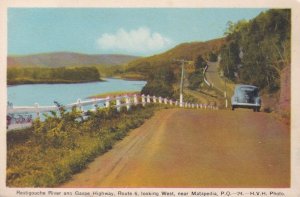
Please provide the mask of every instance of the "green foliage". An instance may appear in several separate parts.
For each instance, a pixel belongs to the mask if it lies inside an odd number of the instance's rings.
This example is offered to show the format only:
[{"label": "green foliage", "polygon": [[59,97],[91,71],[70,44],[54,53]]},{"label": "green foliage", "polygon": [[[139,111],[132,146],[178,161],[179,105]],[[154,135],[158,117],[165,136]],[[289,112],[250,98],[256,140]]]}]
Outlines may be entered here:
[{"label": "green foliage", "polygon": [[151,95],[171,98],[172,97],[174,92],[172,84],[176,81],[176,78],[173,71],[171,67],[162,67],[162,68],[154,70],[149,74],[147,83],[143,88],[141,92],[143,94],[147,95]]},{"label": "green foliage", "polygon": [[217,62],[218,61],[218,57],[216,53],[214,52],[210,52],[209,55],[208,60],[211,62]]},{"label": "green foliage", "polygon": [[204,79],[203,73],[204,69],[207,65],[207,63],[203,57],[201,56],[203,55],[199,55],[195,60],[195,71],[188,76],[189,88],[193,90],[196,90],[200,88],[200,86]]},{"label": "green foliage", "polygon": [[[123,71],[119,70],[117,72],[122,74],[121,76],[127,78],[126,74],[128,74],[134,78],[143,78],[147,80],[147,84],[142,91],[143,94],[148,94],[167,97],[175,98],[174,93],[175,89],[179,87],[180,76],[181,71],[181,67],[180,63],[173,61],[179,59],[184,59],[189,61],[196,60],[199,56],[203,57],[207,56],[209,52],[214,51],[218,51],[221,45],[224,43],[225,39],[221,38],[205,42],[200,42],[184,43],[179,45],[172,49],[161,54],[143,58],[140,58],[129,63]],[[200,67],[206,66],[200,63]]]},{"label": "green foliage", "polygon": [[32,137],[32,128],[28,128],[24,129],[18,130],[13,130],[7,133],[7,140],[8,144],[14,144],[23,143],[30,138],[31,135]]},{"label": "green foliage", "polygon": [[280,79],[279,81],[280,72],[285,66],[290,65],[290,55],[291,13],[291,9],[271,9],[262,13],[251,21],[241,21],[235,24],[230,22],[228,25],[228,29],[226,32],[228,44],[224,46],[221,51],[221,68],[224,72],[225,76],[236,82],[243,83],[248,83],[259,86],[261,89],[265,89],[271,92],[277,91],[279,89]]},{"label": "green foliage", "polygon": [[115,108],[103,109],[98,109],[94,112],[88,112],[88,118],[81,120],[81,115],[75,107],[70,111],[66,111],[64,107],[60,106],[59,114],[54,112],[50,115],[46,116],[45,121],[36,120],[30,136],[25,132],[28,139],[21,141],[11,139],[15,136],[19,138],[16,134],[8,134],[9,138],[7,152],[7,185],[11,187],[53,187],[69,179],[71,175],[81,170],[98,155],[103,153],[112,148],[113,144],[117,141],[125,137],[128,131],[139,126],[148,118],[153,115],[154,107],[151,105],[145,108],[140,105],[131,107],[131,111],[124,113],[117,113]]},{"label": "green foliage", "polygon": [[42,150],[44,151],[47,147],[51,147],[58,148],[63,146],[67,148],[72,149],[76,146],[75,139],[82,131],[78,130],[80,122],[77,120],[83,120],[82,113],[74,106],[71,111],[67,112],[63,106],[59,106],[59,110],[60,114],[59,116],[53,111],[50,116],[45,114],[45,121],[42,122],[38,119],[35,120],[33,125],[34,129],[34,139],[36,143],[41,143]]},{"label": "green foliage", "polygon": [[148,81],[146,85],[143,88],[141,92],[142,94],[149,95],[165,97],[169,97],[169,98],[173,96],[173,87],[169,84],[162,82],[164,81],[158,80],[151,80],[153,81]]},{"label": "green foliage", "polygon": [[100,75],[96,67],[68,67],[52,68],[34,67],[30,68],[26,67],[27,68],[14,67],[16,68],[8,68],[7,73],[7,80],[8,84],[13,84],[36,83],[70,83],[79,82],[100,81]]},{"label": "green foliage", "polygon": [[194,60],[200,55],[204,56],[203,57],[212,51],[219,51],[220,46],[224,44],[225,39],[221,38],[219,39],[212,40],[205,42],[200,42],[184,43],[177,46],[172,49],[165,52],[161,54],[143,58],[140,58],[129,63],[126,67],[126,72],[134,71],[146,76],[148,76],[148,72],[152,72],[152,71],[163,67],[167,67],[171,65],[178,67],[178,65],[174,65],[174,59],[179,59]]},{"label": "green foliage", "polygon": [[188,79],[189,81],[189,88],[193,90],[198,90],[196,89],[200,88],[200,86],[204,79],[203,73],[199,71],[196,71],[190,75]]},{"label": "green foliage", "polygon": [[222,70],[224,71],[224,75],[228,78],[234,81],[235,81],[235,74],[233,73],[237,72],[238,68],[238,64],[239,65],[241,61],[239,55],[239,45],[235,42],[231,42],[227,45],[224,45],[222,49],[221,50],[221,56],[222,58],[220,63],[221,65]]},{"label": "green foliage", "polygon": [[204,69],[205,68],[207,64],[205,60],[203,59],[202,55],[201,55],[197,56],[197,57],[195,61],[195,69],[197,70]]}]

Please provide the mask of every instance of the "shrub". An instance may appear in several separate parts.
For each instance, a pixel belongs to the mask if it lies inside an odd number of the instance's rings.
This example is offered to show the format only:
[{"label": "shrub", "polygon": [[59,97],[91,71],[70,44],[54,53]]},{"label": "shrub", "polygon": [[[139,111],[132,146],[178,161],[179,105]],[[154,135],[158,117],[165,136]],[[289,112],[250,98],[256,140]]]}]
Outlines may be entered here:
[{"label": "shrub", "polygon": [[[94,112],[90,111],[88,119],[82,119],[82,115],[74,107],[70,112],[66,111],[64,107],[60,105],[60,110],[58,114],[52,113],[46,116],[43,122],[38,119],[34,121],[34,125],[31,131],[23,131],[28,138],[23,141],[14,140],[12,136],[19,136],[10,134],[7,153],[7,185],[11,187],[53,187],[69,179],[71,175],[81,170],[98,155],[103,153],[112,148],[113,144],[118,140],[123,139],[131,129],[138,127],[145,119],[150,117],[156,108],[151,104],[144,108],[140,105],[131,107],[131,111],[124,113],[117,113],[116,108],[98,109]],[[27,132],[33,134],[28,136]]]}]

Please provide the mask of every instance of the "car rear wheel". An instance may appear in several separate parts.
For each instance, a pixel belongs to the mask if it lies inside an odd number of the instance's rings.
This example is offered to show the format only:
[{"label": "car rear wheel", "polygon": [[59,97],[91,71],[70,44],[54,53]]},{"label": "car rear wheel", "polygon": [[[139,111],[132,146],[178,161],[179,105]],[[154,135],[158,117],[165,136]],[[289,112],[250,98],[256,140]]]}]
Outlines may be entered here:
[{"label": "car rear wheel", "polygon": [[236,110],[234,109],[236,108],[232,106],[232,111]]},{"label": "car rear wheel", "polygon": [[258,107],[256,107],[252,109],[254,110],[252,111],[256,112],[260,112],[260,108]]}]

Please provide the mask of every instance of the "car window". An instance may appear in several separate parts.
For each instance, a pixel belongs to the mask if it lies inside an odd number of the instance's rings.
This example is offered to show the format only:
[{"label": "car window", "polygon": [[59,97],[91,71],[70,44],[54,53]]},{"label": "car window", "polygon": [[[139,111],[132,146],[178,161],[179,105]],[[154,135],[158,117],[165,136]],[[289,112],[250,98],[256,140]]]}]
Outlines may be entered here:
[{"label": "car window", "polygon": [[257,97],[258,95],[258,88],[248,87],[242,87],[238,88],[238,89],[240,93],[245,95],[245,94],[249,96],[253,96]]}]

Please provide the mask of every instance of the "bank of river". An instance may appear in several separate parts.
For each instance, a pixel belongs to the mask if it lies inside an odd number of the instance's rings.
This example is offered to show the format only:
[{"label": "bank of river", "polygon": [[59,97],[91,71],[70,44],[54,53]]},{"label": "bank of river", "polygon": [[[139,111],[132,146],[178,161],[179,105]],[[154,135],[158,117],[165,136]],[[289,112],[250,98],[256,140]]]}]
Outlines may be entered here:
[{"label": "bank of river", "polygon": [[67,104],[75,102],[79,99],[84,100],[93,95],[106,93],[109,92],[135,91],[139,91],[143,88],[146,83],[145,81],[138,81],[107,78],[105,81],[99,82],[84,83],[68,84],[28,84],[24,85],[10,86],[7,88],[8,98],[9,102],[16,106],[20,106],[29,105],[31,106],[35,103],[39,103],[39,105],[53,105],[54,100],[62,104]]}]

